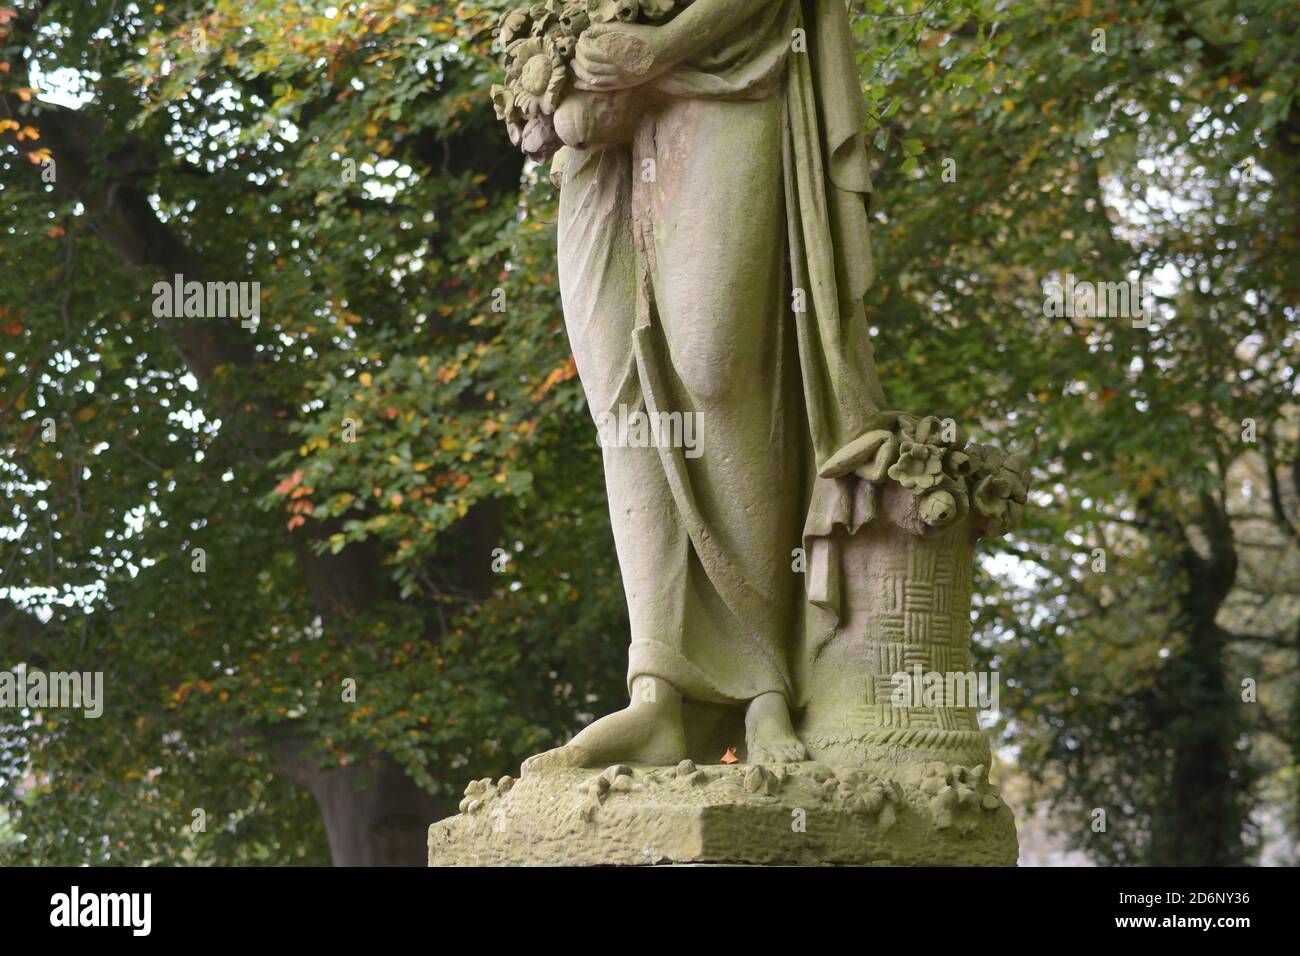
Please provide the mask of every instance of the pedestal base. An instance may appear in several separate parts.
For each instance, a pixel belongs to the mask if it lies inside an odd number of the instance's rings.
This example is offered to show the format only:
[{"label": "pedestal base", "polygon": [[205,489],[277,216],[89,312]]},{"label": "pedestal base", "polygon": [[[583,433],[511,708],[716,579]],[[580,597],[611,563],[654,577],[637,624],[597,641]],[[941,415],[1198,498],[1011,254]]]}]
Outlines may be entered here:
[{"label": "pedestal base", "polygon": [[468,787],[460,814],[434,824],[429,831],[430,866],[734,864],[741,865],[891,865],[1012,866],[1019,853],[1012,813],[984,778],[984,770],[935,762],[896,767],[896,775],[884,776],[865,768],[836,768],[814,763],[769,767],[742,765],[697,767],[687,761],[675,768],[613,766],[600,773],[589,770],[554,771],[502,782],[476,781]]}]

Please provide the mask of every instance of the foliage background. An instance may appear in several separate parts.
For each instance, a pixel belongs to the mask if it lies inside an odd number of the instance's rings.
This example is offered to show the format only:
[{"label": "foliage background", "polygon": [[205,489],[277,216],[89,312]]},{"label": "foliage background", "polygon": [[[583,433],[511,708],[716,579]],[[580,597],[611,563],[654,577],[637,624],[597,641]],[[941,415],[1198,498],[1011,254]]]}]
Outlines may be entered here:
[{"label": "foliage background", "polygon": [[[624,699],[625,619],[594,434],[565,340],[554,278],[554,192],[540,169],[523,166],[490,112],[491,27],[505,3],[0,0],[0,665],[105,671],[110,706],[97,722],[54,711],[0,711],[0,862],[49,864],[418,862],[426,823],[452,810],[466,779],[503,773]],[[1026,528],[992,547],[979,573],[976,627],[984,662],[1003,673],[1002,767],[1024,814],[1095,863],[1232,863],[1291,858],[1300,805],[1300,556],[1297,421],[1297,8],[1284,0],[859,0],[850,6],[875,150],[877,283],[866,301],[886,389],[893,405],[954,416],[982,436],[1030,454],[1037,490]],[[150,287],[173,276],[261,282],[264,305],[259,325],[155,318]],[[1097,282],[1154,277],[1158,306],[1150,324],[1044,314],[1044,284],[1067,273]],[[1107,808],[1107,831],[1091,829],[1094,807]]]}]

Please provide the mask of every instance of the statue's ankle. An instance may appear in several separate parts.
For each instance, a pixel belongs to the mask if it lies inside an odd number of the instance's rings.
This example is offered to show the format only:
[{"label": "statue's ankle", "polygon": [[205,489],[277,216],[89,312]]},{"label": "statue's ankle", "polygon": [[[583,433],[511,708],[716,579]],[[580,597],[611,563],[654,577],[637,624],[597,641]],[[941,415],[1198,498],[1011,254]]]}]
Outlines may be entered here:
[{"label": "statue's ankle", "polygon": [[680,692],[669,682],[650,675],[639,675],[633,680],[631,695],[631,706],[636,707],[646,706],[655,708],[666,707],[679,707],[682,700]]}]

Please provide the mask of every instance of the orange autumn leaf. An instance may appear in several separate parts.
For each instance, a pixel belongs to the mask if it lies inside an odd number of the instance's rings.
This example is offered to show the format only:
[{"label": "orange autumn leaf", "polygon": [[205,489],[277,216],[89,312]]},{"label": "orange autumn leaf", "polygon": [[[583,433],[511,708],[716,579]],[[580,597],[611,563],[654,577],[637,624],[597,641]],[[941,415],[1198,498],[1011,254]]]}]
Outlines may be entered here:
[{"label": "orange autumn leaf", "polygon": [[292,474],[284,479],[276,486],[275,491],[277,494],[286,495],[301,482],[304,476],[302,470],[295,470]]},{"label": "orange autumn leaf", "polygon": [[534,395],[535,400],[542,398],[547,392],[557,384],[573,377],[576,373],[576,364],[571,356],[564,365],[551,371],[538,390]]}]

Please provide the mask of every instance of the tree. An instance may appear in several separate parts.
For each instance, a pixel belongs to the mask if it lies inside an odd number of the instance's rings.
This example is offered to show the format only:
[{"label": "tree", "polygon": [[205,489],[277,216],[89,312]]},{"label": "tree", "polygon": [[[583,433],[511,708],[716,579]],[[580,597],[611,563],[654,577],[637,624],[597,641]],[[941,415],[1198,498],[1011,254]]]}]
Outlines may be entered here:
[{"label": "tree", "polygon": [[[1295,157],[1300,144],[1294,11],[1269,2],[1112,1],[1063,4],[908,4],[908,17],[882,16],[893,4],[870,5],[868,61],[895,43],[903,52],[869,82],[880,146],[893,155],[877,184],[881,276],[874,308],[895,404],[947,409],[1025,449],[1039,466],[1033,522],[1006,551],[1016,572],[991,589],[980,622],[989,660],[998,662],[1013,693],[1004,725],[1024,767],[1039,779],[1060,776],[1054,802],[1078,823],[1067,835],[1101,862],[1222,865],[1244,861],[1252,851],[1256,774],[1294,773],[1295,730],[1283,716],[1295,698],[1296,546],[1296,357]],[[1146,314],[1059,310],[1068,273],[1087,283],[1154,279]],[[1261,637],[1229,609],[1247,595],[1271,625]],[[1242,680],[1264,674],[1258,704],[1242,704]],[[1107,809],[1109,828],[1095,833],[1090,810]],[[1293,756],[1258,742],[1273,733]]]},{"label": "tree", "polygon": [[[491,22],[508,3],[202,1],[185,10],[87,0],[0,0],[0,487],[0,652],[32,669],[105,671],[108,705],[99,721],[54,709],[0,717],[0,811],[10,815],[0,857],[10,862],[325,862],[349,863],[420,862],[426,823],[452,810],[465,777],[502,774],[622,699],[626,626],[593,429],[568,353],[554,282],[554,192],[510,147],[489,109]],[[976,625],[986,661],[1006,678],[1000,734],[1070,826],[1066,836],[1100,863],[1233,863],[1253,858],[1260,805],[1299,812],[1300,686],[1294,670],[1300,642],[1300,426],[1296,414],[1297,19],[1290,6],[1268,0],[866,0],[852,5],[878,163],[875,197],[877,280],[867,301],[886,390],[895,407],[947,414],[1034,461],[1036,488],[1027,526],[981,567]],[[157,282],[259,282],[258,319],[159,315]],[[1147,311],[1062,307],[1068,274],[1087,284],[1154,279]]]},{"label": "tree", "polygon": [[[521,166],[483,97],[491,11],[448,12],[402,4],[269,6],[217,1],[191,17],[115,4],[32,3],[5,10],[4,161],[6,328],[0,410],[10,511],[5,555],[6,637],[17,634],[29,666],[105,672],[111,703],[101,723],[35,713],[6,732],[10,775],[32,770],[43,786],[9,805],[27,860],[143,862],[189,854],[199,860],[319,860],[318,828],[294,784],[314,796],[335,863],[422,862],[425,827],[451,808],[459,777],[488,768],[504,774],[618,689],[622,603],[602,507],[594,430],[575,426],[584,414],[560,322],[543,222],[549,197],[521,210]],[[260,282],[259,319],[160,316],[156,286],[179,274],[185,281]],[[27,84],[70,68],[90,92],[78,108],[56,105]],[[214,822],[195,834],[194,809]]]}]

